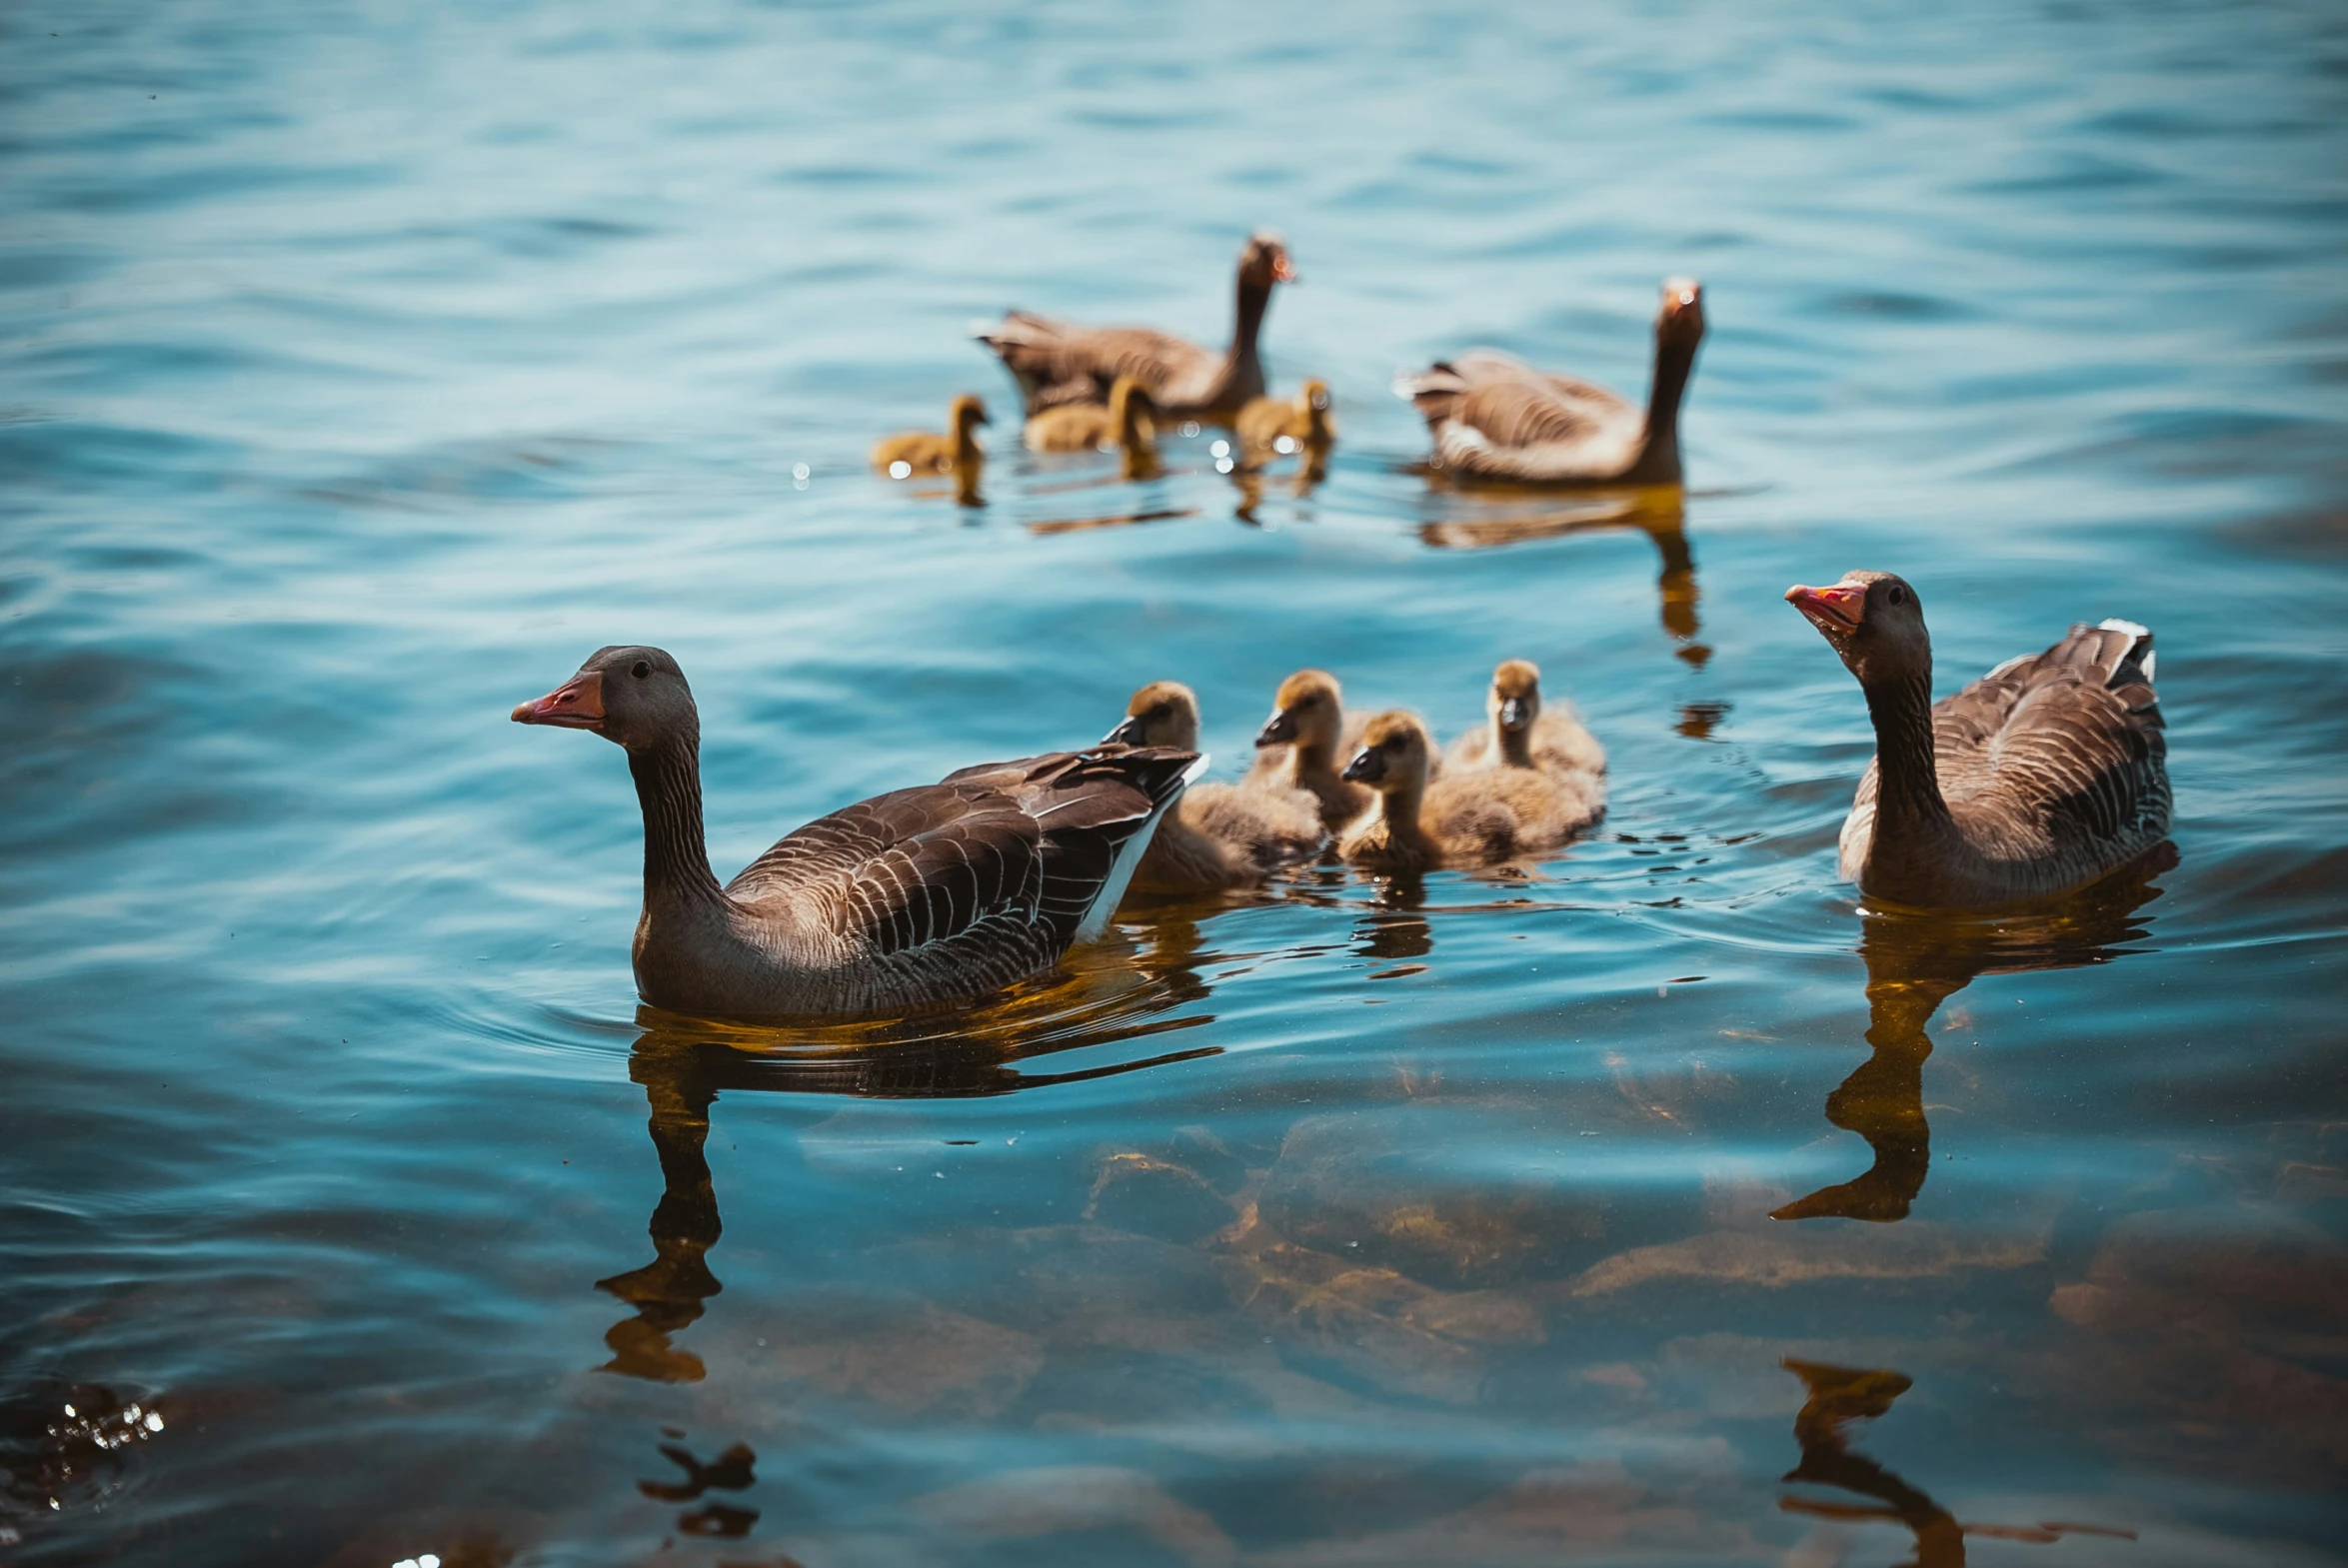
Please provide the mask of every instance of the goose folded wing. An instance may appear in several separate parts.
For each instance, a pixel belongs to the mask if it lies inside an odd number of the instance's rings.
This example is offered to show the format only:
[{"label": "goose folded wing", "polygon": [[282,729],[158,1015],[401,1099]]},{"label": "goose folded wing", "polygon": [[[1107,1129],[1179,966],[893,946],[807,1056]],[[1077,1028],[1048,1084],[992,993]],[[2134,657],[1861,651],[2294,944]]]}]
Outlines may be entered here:
[{"label": "goose folded wing", "polygon": [[1033,922],[1044,910],[1047,849],[1043,827],[1011,797],[980,784],[945,784],[898,790],[850,806],[796,829],[746,868],[727,890],[744,901],[778,891],[821,895],[843,932],[858,935],[867,951],[884,956],[942,943],[994,921]]},{"label": "goose folded wing", "polygon": [[2123,838],[2166,812],[2163,723],[2150,677],[2151,637],[2141,629],[2124,624],[2079,628],[2045,653],[2009,661],[1935,710],[1935,744],[1950,792],[2001,800],[2008,812],[2037,816],[2059,829],[2098,839]]}]

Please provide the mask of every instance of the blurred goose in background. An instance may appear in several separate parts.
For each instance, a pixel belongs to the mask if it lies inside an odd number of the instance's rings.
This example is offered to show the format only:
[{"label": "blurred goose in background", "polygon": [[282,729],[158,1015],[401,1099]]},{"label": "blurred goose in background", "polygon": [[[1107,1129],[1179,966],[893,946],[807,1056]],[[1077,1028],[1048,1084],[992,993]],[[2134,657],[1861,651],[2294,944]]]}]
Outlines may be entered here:
[{"label": "blurred goose in background", "polygon": [[1230,346],[1220,353],[1153,329],[1134,327],[1092,328],[1016,310],[976,335],[999,356],[1020,385],[1030,414],[1067,403],[1102,403],[1117,378],[1128,375],[1154,390],[1159,408],[1171,419],[1226,423],[1242,406],[1265,391],[1257,340],[1274,284],[1296,280],[1283,240],[1271,231],[1257,231],[1243,247],[1238,261],[1236,318]]},{"label": "blurred goose in background", "polygon": [[1839,872],[1871,900],[1922,908],[1980,907],[2058,892],[2091,883],[2160,845],[2169,825],[2171,800],[2150,631],[2122,619],[2077,626],[2047,651],[2010,660],[1938,705],[1931,703],[1932,653],[1919,599],[1907,582],[1887,572],[1852,572],[1830,588],[1793,587],[1785,596],[1831,645],[1864,691],[1879,750],[1860,783],[1839,839]]},{"label": "blurred goose in background", "polygon": [[1539,771],[1572,794],[1582,826],[1603,814],[1605,794],[1605,751],[1567,706],[1550,710],[1542,705],[1539,668],[1527,660],[1509,659],[1496,666],[1487,696],[1487,724],[1456,739],[1446,758],[1451,769],[1502,767]]},{"label": "blurred goose in background", "polygon": [[[1191,785],[1156,832],[1132,882],[1134,891],[1165,893],[1201,892],[1258,885],[1268,870],[1313,856],[1327,839],[1315,796],[1303,790],[1262,783],[1251,784],[1207,784]],[[1110,744],[1197,753],[1200,715],[1194,693],[1176,682],[1155,682],[1134,693],[1125,718],[1105,739]]]},{"label": "blurred goose in background", "polygon": [[1375,804],[1343,829],[1338,846],[1346,860],[1387,871],[1412,872],[1441,866],[1491,864],[1564,842],[1587,819],[1577,811],[1578,799],[1536,769],[1486,768],[1429,780],[1434,748],[1424,724],[1408,713],[1386,712],[1369,721],[1342,778],[1374,790]]},{"label": "blurred goose in background", "polygon": [[976,428],[992,424],[981,399],[974,395],[958,395],[950,407],[949,428],[946,433],[912,432],[893,435],[877,443],[871,453],[872,467],[895,479],[976,471],[986,456],[976,437]]},{"label": "blurred goose in background", "polygon": [[1677,484],[1683,478],[1677,432],[1679,410],[1705,328],[1700,284],[1682,277],[1666,282],[1656,328],[1654,365],[1648,401],[1644,411],[1605,389],[1573,378],[1540,372],[1497,350],[1475,349],[1395,382],[1395,391],[1410,400],[1426,421],[1433,446],[1431,465],[1441,473],[1466,479],[1542,485]]},{"label": "blurred goose in background", "polygon": [[611,647],[599,651],[561,688],[512,712],[514,722],[593,731],[626,749],[645,823],[644,903],[633,946],[634,973],[643,999],[670,1010],[750,1016],[895,1010],[987,993],[1050,968],[1071,943],[1104,928],[1160,821],[1203,763],[1193,753],[1110,746],[965,769],[936,784],[888,792],[793,830],[722,887],[710,868],[704,839],[697,707],[677,662],[656,647]]},{"label": "blurred goose in background", "polygon": [[1156,402],[1147,387],[1131,376],[1120,376],[1112,386],[1108,404],[1065,404],[1030,415],[1023,434],[1026,446],[1039,453],[1066,453],[1115,450],[1121,454],[1124,478],[1137,479],[1154,476],[1160,468],[1155,441]]},{"label": "blurred goose in background", "polygon": [[1264,397],[1253,399],[1240,409],[1232,426],[1244,459],[1255,465],[1276,456],[1303,453],[1308,463],[1323,461],[1335,438],[1330,396],[1325,381],[1307,378],[1293,401]]}]

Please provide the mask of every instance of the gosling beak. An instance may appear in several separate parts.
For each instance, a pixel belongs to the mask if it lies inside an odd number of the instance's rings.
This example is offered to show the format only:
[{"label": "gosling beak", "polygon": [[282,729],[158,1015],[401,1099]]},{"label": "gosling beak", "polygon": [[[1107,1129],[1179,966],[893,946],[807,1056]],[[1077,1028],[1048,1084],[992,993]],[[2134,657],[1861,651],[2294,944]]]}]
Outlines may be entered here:
[{"label": "gosling beak", "polygon": [[1523,730],[1529,721],[1527,706],[1521,697],[1509,697],[1501,701],[1498,718],[1502,730],[1513,733]]},{"label": "gosling beak", "polygon": [[1287,709],[1276,709],[1257,734],[1253,744],[1257,749],[1293,742],[1297,736],[1297,725],[1292,715]]},{"label": "gosling beak", "polygon": [[1382,780],[1386,773],[1386,761],[1383,751],[1366,747],[1356,754],[1345,767],[1340,776],[1344,781],[1368,784],[1374,784]]},{"label": "gosling beak", "polygon": [[991,426],[993,422],[986,410],[982,407],[976,414],[974,423],[980,426]]},{"label": "gosling beak", "polygon": [[603,698],[603,672],[596,671],[583,673],[545,697],[519,706],[512,711],[511,718],[514,723],[600,731],[605,717]]},{"label": "gosling beak", "polygon": [[1845,581],[1825,588],[1814,588],[1797,585],[1787,591],[1784,598],[1822,633],[1834,639],[1843,639],[1855,634],[1863,620],[1866,596],[1866,586]]},{"label": "gosling beak", "polygon": [[1144,746],[1144,733],[1141,719],[1136,716],[1129,716],[1104,737],[1103,745]]}]

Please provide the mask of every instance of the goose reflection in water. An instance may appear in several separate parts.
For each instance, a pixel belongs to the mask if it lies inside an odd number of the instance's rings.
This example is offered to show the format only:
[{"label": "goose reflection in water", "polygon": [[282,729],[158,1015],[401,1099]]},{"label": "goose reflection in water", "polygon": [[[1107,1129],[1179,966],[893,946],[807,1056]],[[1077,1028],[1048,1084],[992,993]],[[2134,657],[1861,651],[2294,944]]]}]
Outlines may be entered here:
[{"label": "goose reflection in water", "polygon": [[1888,1369],[1856,1369],[1786,1358],[1780,1364],[1802,1380],[1808,1395],[1792,1424],[1801,1459],[1780,1481],[1825,1486],[1877,1499],[1880,1506],[1841,1504],[1790,1496],[1778,1500],[1781,1511],[1835,1521],[1893,1521],[1905,1526],[1914,1536],[1916,1554],[1909,1568],[1964,1568],[1967,1535],[2037,1543],[2053,1542],[2070,1533],[2135,1540],[2133,1531],[2072,1523],[2046,1523],[2024,1526],[1961,1523],[1933,1498],[1875,1460],[1851,1452],[1848,1424],[1882,1417],[1914,1383],[1907,1375]]},{"label": "goose reflection in water", "polygon": [[[1586,533],[1630,529],[1645,533],[1658,549],[1661,565],[1658,581],[1661,625],[1678,645],[1678,658],[1699,668],[1709,661],[1711,650],[1699,642],[1698,595],[1693,557],[1685,533],[1685,492],[1675,484],[1578,493],[1568,502],[1537,491],[1516,492],[1513,500],[1483,499],[1509,493],[1478,486],[1474,513],[1423,522],[1418,529],[1420,541],[1433,549],[1485,550]],[[1430,472],[1430,484],[1440,483]]]},{"label": "goose reflection in water", "polygon": [[1076,950],[1059,973],[1024,984],[985,1005],[891,1020],[784,1027],[735,1024],[639,1008],[640,1035],[631,1053],[630,1075],[648,1095],[650,1134],[664,1183],[648,1228],[657,1256],[644,1266],[597,1281],[597,1287],[636,1308],[604,1335],[612,1357],[600,1370],[662,1382],[697,1382],[707,1374],[701,1358],[674,1345],[673,1337],[705,1314],[705,1303],[724,1288],[706,1262],[723,1229],[705,1148],[714,1103],[724,1091],[819,1093],[898,1098],[991,1096],[1054,1083],[1083,1081],[1218,1054],[1218,1046],[1144,1053],[1059,1072],[1022,1071],[1020,1062],[1073,1050],[1126,1044],[1210,1023],[1212,1014],[1184,1010],[1210,994],[1198,971],[1207,960],[1195,922],[1170,917],[1152,924],[1146,950],[1105,942]]},{"label": "goose reflection in water", "polygon": [[1826,1114],[1829,1123],[1865,1138],[1875,1157],[1869,1169],[1855,1179],[1827,1186],[1772,1211],[1776,1219],[1836,1217],[1891,1223],[1906,1217],[1929,1172],[1929,1133],[1922,1093],[1922,1068],[1932,1049],[1928,1022],[1943,1002],[1983,973],[2014,973],[2103,963],[2146,935],[2150,921],[2137,918],[2139,907],[2160,895],[2153,879],[2176,864],[2174,847],[2166,843],[2134,868],[2047,908],[1990,919],[1864,913],[1860,953],[1866,965],[1870,1056],[1827,1097]]}]

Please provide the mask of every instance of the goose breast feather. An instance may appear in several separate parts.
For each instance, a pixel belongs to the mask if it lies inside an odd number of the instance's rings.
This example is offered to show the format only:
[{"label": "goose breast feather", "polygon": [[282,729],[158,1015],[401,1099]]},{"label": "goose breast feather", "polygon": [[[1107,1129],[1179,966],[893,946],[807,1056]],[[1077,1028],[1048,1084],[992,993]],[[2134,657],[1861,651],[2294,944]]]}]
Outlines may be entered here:
[{"label": "goose breast feather", "polygon": [[[1935,770],[1950,811],[1970,840],[1993,860],[2031,869],[2039,888],[2016,887],[2017,894],[2078,884],[2151,848],[2167,831],[2171,809],[2163,723],[2153,682],[2153,635],[2135,623],[2113,620],[2095,626],[2075,625],[2064,639],[2046,651],[2007,662],[1932,709]],[[1856,880],[1871,848],[1879,784],[1877,763],[1869,763],[1838,845],[1843,873]]]}]

